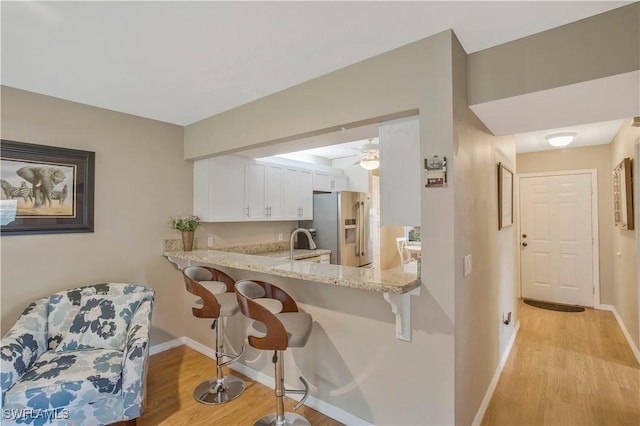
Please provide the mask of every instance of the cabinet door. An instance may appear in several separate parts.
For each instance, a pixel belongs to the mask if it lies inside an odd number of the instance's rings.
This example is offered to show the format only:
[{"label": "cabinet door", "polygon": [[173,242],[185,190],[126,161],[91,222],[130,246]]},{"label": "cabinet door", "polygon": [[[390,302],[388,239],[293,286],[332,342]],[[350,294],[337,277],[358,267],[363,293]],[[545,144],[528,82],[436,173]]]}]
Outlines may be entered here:
[{"label": "cabinet door", "polygon": [[333,190],[338,191],[346,191],[347,189],[347,176],[333,176]]},{"label": "cabinet door", "polygon": [[284,172],[284,219],[293,220],[312,219],[313,215],[313,176],[311,170],[287,167]]},{"label": "cabinet door", "polygon": [[250,220],[262,220],[268,218],[265,196],[265,190],[266,186],[265,171],[267,166],[263,163],[249,161],[247,168],[247,180],[246,184],[247,200],[247,215]]},{"label": "cabinet door", "polygon": [[309,220],[313,219],[313,181],[312,172],[309,170],[299,170],[298,177],[298,185],[297,189],[298,199],[298,203],[300,208],[299,215],[299,219],[304,220]]},{"label": "cabinet door", "polygon": [[299,169],[291,167],[286,167],[284,170],[284,190],[283,197],[284,201],[283,206],[283,218],[287,220],[298,220],[299,216],[299,208],[298,197],[300,192],[298,178],[299,180]]},{"label": "cabinet door", "polygon": [[265,204],[267,208],[267,218],[271,220],[281,220],[284,216],[283,209],[284,201],[283,197],[284,185],[284,166],[275,164],[267,164],[265,172],[266,181],[265,190]]},{"label": "cabinet door", "polygon": [[232,156],[222,156],[209,159],[208,189],[209,221],[239,221],[246,220],[246,209],[245,188],[246,178],[245,169],[246,161],[244,158]]},{"label": "cabinet door", "polygon": [[332,191],[332,184],[331,177],[328,173],[324,172],[317,171],[313,171],[313,178],[312,189],[319,191]]}]

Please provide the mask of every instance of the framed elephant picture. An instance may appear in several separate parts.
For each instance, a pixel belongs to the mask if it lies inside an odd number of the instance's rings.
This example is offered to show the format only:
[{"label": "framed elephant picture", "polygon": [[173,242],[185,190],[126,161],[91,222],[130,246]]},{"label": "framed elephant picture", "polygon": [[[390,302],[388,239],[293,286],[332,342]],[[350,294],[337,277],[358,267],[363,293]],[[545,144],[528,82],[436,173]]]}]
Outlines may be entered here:
[{"label": "framed elephant picture", "polygon": [[95,152],[26,143],[6,140],[0,140],[0,182],[1,186],[0,231],[2,235],[15,235],[45,233],[93,232],[94,222],[94,178]]}]

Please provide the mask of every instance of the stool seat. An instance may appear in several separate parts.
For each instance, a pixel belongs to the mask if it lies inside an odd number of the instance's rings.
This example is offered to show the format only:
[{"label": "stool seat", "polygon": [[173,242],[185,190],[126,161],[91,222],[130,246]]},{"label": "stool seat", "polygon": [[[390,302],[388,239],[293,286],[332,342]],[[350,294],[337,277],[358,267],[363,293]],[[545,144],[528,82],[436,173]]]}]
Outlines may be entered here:
[{"label": "stool seat", "polygon": [[[305,347],[312,330],[312,318],[310,314],[303,312],[283,312],[274,314],[277,319],[281,322],[285,329],[287,338],[287,343],[288,347]],[[267,333],[267,329],[264,323],[257,321],[253,321],[249,326],[247,330],[247,334],[257,337],[264,337]]]},{"label": "stool seat", "polygon": [[[219,317],[231,317],[239,312],[239,307],[237,301],[236,295],[233,293],[224,293],[220,294],[216,294],[216,299],[220,306]],[[204,304],[201,298],[194,303],[198,307],[202,307]]]},{"label": "stool seat", "polygon": [[227,286],[224,282],[220,281],[198,281],[199,284],[203,286],[209,291],[215,295],[227,292]]}]

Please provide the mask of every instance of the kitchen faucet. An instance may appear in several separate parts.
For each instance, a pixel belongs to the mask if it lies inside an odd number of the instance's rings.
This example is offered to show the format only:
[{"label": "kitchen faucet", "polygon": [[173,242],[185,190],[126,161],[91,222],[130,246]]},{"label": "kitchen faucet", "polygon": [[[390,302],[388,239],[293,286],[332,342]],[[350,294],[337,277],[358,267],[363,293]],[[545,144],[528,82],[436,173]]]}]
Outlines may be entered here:
[{"label": "kitchen faucet", "polygon": [[297,234],[301,232],[305,234],[308,238],[309,242],[309,248],[312,250],[316,249],[316,245],[310,233],[307,229],[303,228],[298,228],[294,230],[293,230],[290,237],[290,260],[293,260],[294,254],[294,238]]}]

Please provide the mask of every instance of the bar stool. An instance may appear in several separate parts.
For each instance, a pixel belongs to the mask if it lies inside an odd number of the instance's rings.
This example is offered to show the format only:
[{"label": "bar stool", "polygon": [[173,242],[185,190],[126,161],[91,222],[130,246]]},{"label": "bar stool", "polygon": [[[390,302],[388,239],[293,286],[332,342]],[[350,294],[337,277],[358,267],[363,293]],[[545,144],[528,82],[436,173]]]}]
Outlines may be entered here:
[{"label": "bar stool", "polygon": [[304,347],[311,333],[312,325],[312,316],[306,313],[299,312],[296,303],[285,291],[270,283],[259,281],[240,280],[236,283],[235,288],[238,303],[241,313],[247,317],[254,320],[249,326],[247,331],[249,344],[257,349],[274,351],[276,408],[276,412],[259,419],[253,426],[280,425],[310,425],[309,421],[301,415],[284,411],[284,393],[304,394],[302,398],[293,408],[297,410],[307,399],[309,387],[304,377],[298,377],[306,389],[302,390],[290,390],[284,388],[284,380],[283,351],[288,347]]},{"label": "bar stool", "polygon": [[[202,383],[194,389],[194,399],[204,404],[220,404],[228,402],[238,397],[245,390],[245,384],[243,380],[237,377],[223,375],[223,367],[236,361],[244,352],[244,344],[240,353],[236,355],[231,355],[224,352],[223,342],[224,334],[224,318],[234,316],[239,310],[234,290],[235,281],[228,275],[214,268],[201,266],[187,267],[182,270],[187,291],[199,297],[192,309],[193,315],[200,318],[214,319],[211,328],[215,330],[216,364],[216,377]],[[230,359],[224,362],[225,357]]]}]

